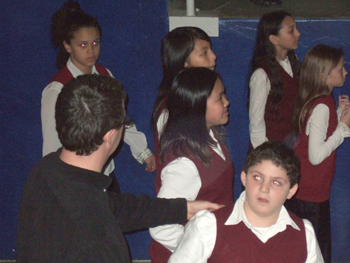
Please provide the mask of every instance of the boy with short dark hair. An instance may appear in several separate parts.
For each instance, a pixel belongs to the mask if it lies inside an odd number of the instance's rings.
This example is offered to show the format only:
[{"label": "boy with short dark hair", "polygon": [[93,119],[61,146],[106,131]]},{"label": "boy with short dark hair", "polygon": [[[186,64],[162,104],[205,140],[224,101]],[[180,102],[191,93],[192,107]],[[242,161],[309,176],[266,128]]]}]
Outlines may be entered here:
[{"label": "boy with short dark hair", "polygon": [[186,199],[153,199],[145,195],[137,197],[128,193],[121,194],[117,191],[110,190],[112,179],[102,173],[103,168],[107,161],[118,146],[123,133],[125,121],[125,104],[126,95],[120,83],[111,77],[99,75],[83,75],[65,85],[58,97],[56,104],[56,128],[63,147],[57,151],[46,156],[33,168],[28,178],[23,192],[19,214],[17,244],[17,262],[130,262],[129,253],[123,233],[164,224],[184,222],[196,212],[202,209],[217,209],[221,206],[207,202],[186,202]]},{"label": "boy with short dark hair", "polygon": [[297,192],[300,166],[299,161],[293,150],[287,147],[284,143],[275,141],[268,141],[253,150],[248,156],[241,175],[241,179],[245,189],[235,204],[232,213],[228,218],[224,218],[225,209],[233,209],[226,207],[213,213],[202,211],[198,213],[187,223],[183,237],[170,259],[170,263],[179,262],[183,263],[190,262],[235,262],[239,263],[248,262],[270,263],[274,262],[324,262],[322,257],[312,225],[308,220],[303,220],[286,210],[283,205],[286,199],[290,199]]}]

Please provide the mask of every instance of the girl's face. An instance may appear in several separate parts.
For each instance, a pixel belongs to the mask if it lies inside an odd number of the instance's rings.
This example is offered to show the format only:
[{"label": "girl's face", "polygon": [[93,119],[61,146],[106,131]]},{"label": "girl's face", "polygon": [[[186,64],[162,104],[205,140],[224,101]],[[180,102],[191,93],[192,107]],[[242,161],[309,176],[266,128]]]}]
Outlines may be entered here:
[{"label": "girl's face", "polygon": [[186,68],[193,67],[204,67],[209,69],[214,70],[216,65],[216,56],[211,49],[211,46],[209,42],[201,39],[196,39],[195,42],[195,46],[193,50],[185,63],[184,67]]},{"label": "girl's face", "polygon": [[286,16],[283,20],[281,25],[281,29],[279,31],[277,36],[273,35],[269,36],[273,38],[273,40],[271,41],[274,45],[278,54],[282,52],[288,52],[288,51],[297,49],[299,41],[300,33],[297,29],[296,23],[292,17],[288,16]]},{"label": "girl's face", "polygon": [[348,74],[344,67],[344,58],[342,57],[339,62],[337,66],[331,70],[331,71],[328,75],[326,81],[327,86],[329,87],[330,91],[332,91],[334,87],[342,87],[345,81],[346,77],[347,73]]},{"label": "girl's face", "polygon": [[225,89],[223,84],[221,80],[218,78],[213,89],[211,94],[208,98],[207,100],[206,117],[206,121],[207,127],[208,129],[212,127],[213,126],[226,124],[228,122],[229,114],[228,110],[229,102],[226,97],[225,93]]},{"label": "girl's face", "polygon": [[70,41],[70,45],[64,41],[64,45],[66,50],[70,55],[73,64],[85,74],[91,73],[92,69],[99,57],[100,51],[100,34],[98,30],[94,27],[85,27],[87,28],[82,28],[74,33],[74,37]]}]

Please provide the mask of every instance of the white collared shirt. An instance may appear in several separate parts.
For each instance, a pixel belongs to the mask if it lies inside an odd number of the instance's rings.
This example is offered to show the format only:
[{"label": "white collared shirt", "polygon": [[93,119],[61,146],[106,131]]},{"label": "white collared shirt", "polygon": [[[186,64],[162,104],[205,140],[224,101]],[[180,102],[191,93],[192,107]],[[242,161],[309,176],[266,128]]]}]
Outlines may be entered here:
[{"label": "white collared shirt", "polygon": [[[271,89],[271,84],[269,79],[266,73],[262,68],[257,68],[251,76],[249,85],[250,89],[249,112],[249,116],[250,122],[249,126],[250,138],[253,148],[256,148],[264,142],[269,140],[266,136],[266,127],[264,117],[265,113],[265,109],[268,96]],[[293,73],[291,65],[287,56],[283,61],[279,61],[279,63],[286,72],[293,78]]]},{"label": "white collared shirt", "polygon": [[[168,262],[169,263],[205,263],[211,255],[215,245],[216,235],[216,218],[214,214],[206,210],[204,210],[197,213],[186,225],[185,232],[178,245]],[[226,221],[224,225],[235,225],[243,221],[246,226],[258,237],[261,242],[265,243],[272,237],[286,229],[287,225],[291,225],[295,230],[300,230],[293,220],[290,217],[284,206],[282,206],[277,222],[272,226],[264,228],[258,228],[251,225],[247,219],[244,210],[245,192],[243,192],[237,201],[231,214]],[[308,220],[304,219],[303,220],[305,228],[307,248],[307,258],[306,263],[320,263],[324,262],[317,241],[312,225]]]}]

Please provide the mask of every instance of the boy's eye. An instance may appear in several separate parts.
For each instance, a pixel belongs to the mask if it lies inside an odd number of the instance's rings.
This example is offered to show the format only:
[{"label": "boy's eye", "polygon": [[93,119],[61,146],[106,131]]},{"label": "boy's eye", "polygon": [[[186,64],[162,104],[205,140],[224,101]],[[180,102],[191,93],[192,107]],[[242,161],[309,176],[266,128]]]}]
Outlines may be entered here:
[{"label": "boy's eye", "polygon": [[83,43],[79,46],[83,47],[86,47],[86,44]]},{"label": "boy's eye", "polygon": [[278,186],[282,184],[278,181],[276,180],[275,180],[274,179],[273,184]]},{"label": "boy's eye", "polygon": [[94,42],[93,43],[94,47],[95,46],[99,45],[99,43],[100,42],[96,41]]},{"label": "boy's eye", "polygon": [[256,175],[252,177],[254,178],[254,179],[258,181],[261,179],[260,176]]}]

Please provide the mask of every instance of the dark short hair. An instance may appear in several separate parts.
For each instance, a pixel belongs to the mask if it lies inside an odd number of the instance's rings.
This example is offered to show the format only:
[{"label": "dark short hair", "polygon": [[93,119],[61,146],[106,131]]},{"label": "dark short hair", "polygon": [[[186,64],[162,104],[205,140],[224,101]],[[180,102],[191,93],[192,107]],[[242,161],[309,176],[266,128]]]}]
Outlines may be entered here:
[{"label": "dark short hair", "polygon": [[279,141],[267,141],[250,152],[246,159],[243,170],[246,174],[250,168],[255,165],[264,161],[268,160],[272,162],[277,166],[281,166],[286,172],[290,182],[290,189],[299,182],[300,172],[300,164],[298,156],[295,154],[294,150],[289,147],[284,143]]},{"label": "dark short hair", "polygon": [[125,110],[124,103],[126,99],[126,94],[120,82],[109,76],[105,76],[93,74],[86,74],[72,80],[67,84],[63,88],[57,99],[55,112],[56,124],[56,128],[58,135],[63,147],[68,150],[76,152],[77,155],[89,155],[99,147],[103,142],[103,138],[106,133],[112,129],[119,129],[123,126],[125,118]]}]

